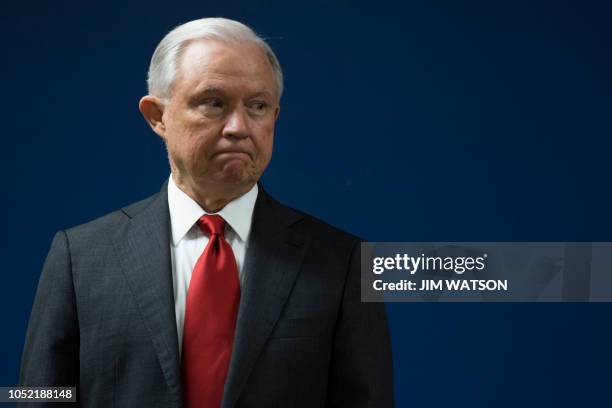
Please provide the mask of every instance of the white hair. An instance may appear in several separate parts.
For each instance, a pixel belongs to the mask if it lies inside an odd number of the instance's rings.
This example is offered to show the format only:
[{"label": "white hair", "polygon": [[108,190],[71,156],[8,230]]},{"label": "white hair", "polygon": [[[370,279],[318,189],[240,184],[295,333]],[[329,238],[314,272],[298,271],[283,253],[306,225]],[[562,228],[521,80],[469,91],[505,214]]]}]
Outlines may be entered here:
[{"label": "white hair", "polygon": [[237,21],[224,18],[203,18],[185,23],[176,27],[165,36],[158,45],[153,54],[150,64],[147,81],[149,94],[165,99],[170,98],[173,84],[176,76],[178,61],[182,53],[188,44],[195,40],[212,40],[227,43],[241,43],[250,42],[260,46],[265,53],[274,72],[277,84],[279,100],[283,90],[283,76],[280,64],[276,56],[268,44],[249,27]]}]

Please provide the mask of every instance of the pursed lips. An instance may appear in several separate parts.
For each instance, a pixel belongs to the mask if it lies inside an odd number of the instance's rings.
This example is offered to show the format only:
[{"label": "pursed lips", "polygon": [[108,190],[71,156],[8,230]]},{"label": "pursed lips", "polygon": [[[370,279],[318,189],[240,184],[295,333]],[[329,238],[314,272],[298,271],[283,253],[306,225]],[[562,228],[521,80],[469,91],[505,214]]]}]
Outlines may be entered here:
[{"label": "pursed lips", "polygon": [[216,153],[215,155],[220,155],[224,154],[233,155],[246,155],[250,158],[251,158],[251,154],[249,152],[240,150],[224,150]]}]

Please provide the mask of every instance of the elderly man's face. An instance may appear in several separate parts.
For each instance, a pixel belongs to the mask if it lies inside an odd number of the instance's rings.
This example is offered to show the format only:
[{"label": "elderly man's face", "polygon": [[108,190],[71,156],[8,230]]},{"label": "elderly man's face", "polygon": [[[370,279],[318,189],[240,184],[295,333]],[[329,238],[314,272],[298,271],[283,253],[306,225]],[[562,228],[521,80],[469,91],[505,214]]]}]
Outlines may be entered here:
[{"label": "elderly man's face", "polygon": [[228,45],[212,41],[197,41],[187,46],[179,62],[171,97],[163,113],[164,132],[162,136],[166,142],[173,170],[182,182],[197,189],[214,188],[240,188],[251,185],[257,181],[270,161],[273,146],[274,126],[279,110],[277,85],[274,73],[263,50],[255,44]]}]

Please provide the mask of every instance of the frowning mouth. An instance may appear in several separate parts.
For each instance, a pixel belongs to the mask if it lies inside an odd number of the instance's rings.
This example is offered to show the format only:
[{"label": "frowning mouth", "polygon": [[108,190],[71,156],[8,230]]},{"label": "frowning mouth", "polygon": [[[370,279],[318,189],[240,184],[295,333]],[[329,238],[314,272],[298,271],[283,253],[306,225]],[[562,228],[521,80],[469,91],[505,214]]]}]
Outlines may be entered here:
[{"label": "frowning mouth", "polygon": [[251,155],[249,152],[237,150],[229,150],[225,151],[221,151],[216,153],[215,155],[218,156],[230,156],[228,157],[235,156],[242,156],[247,155],[250,159]]}]

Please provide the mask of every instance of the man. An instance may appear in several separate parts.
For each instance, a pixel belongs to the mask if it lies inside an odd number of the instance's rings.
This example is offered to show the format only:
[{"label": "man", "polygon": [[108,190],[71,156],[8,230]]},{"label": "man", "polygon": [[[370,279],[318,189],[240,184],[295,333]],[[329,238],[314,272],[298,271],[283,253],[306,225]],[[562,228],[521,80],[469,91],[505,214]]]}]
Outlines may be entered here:
[{"label": "man", "polygon": [[155,49],[149,72],[149,94],[141,99],[139,107],[148,124],[166,143],[172,175],[157,195],[91,222],[56,234],[41,277],[29,325],[21,369],[21,383],[25,386],[77,386],[80,407],[387,407],[393,405],[390,349],[384,305],[359,302],[359,239],[276,202],[257,183],[271,157],[275,122],[278,117],[282,83],[281,67],[270,47],[247,27],[235,21],[215,18],[192,21],[172,30]]}]

